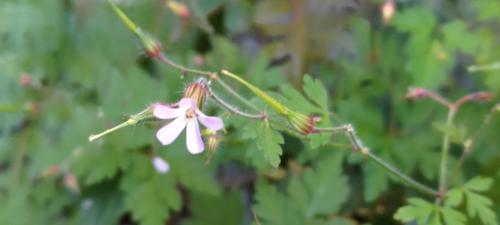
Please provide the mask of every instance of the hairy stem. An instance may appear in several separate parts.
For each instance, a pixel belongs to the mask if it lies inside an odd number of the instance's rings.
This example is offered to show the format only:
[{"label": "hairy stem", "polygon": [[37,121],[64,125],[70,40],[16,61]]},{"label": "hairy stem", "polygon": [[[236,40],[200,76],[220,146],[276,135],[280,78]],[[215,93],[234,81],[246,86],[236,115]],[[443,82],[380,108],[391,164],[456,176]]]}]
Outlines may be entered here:
[{"label": "hairy stem", "polygon": [[161,53],[158,57],[159,60],[163,63],[169,65],[182,71],[195,74],[210,77],[212,80],[214,76],[215,77],[216,77],[216,73],[208,71],[199,70],[186,67],[176,63],[170,60],[166,55],[162,54]]},{"label": "hairy stem", "polygon": [[383,168],[388,172],[393,175],[401,181],[408,185],[425,194],[433,196],[439,196],[439,192],[425,185],[406,175],[398,169],[382,159],[373,153],[366,147],[364,145],[361,140],[357,135],[352,125],[348,124],[339,127],[327,128],[316,128],[316,131],[321,132],[335,132],[344,131],[347,136],[348,136],[355,151],[362,154],[375,163]]},{"label": "hairy stem", "polygon": [[210,94],[214,101],[232,113],[233,113],[240,116],[252,119],[262,119],[266,117],[267,117],[264,113],[258,114],[253,114],[247,113],[228,103],[219,96],[209,87],[209,90]]}]

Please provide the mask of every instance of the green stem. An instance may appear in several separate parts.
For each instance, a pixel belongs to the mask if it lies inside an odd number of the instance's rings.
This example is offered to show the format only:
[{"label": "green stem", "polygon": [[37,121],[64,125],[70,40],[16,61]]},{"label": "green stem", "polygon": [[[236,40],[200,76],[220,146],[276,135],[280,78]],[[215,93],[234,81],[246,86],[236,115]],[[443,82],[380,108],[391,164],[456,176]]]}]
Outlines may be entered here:
[{"label": "green stem", "polygon": [[247,113],[228,103],[220,97],[209,87],[208,89],[213,100],[226,109],[230,112],[240,116],[252,119],[261,119],[266,118],[266,115],[263,113],[257,114],[253,114]]},{"label": "green stem", "polygon": [[[446,123],[446,131],[444,136],[443,141],[441,152],[440,171],[439,181],[439,185],[438,189],[440,193],[444,193],[446,191],[447,169],[448,158],[450,145],[450,133],[449,131],[453,124],[453,120],[457,109],[454,107],[450,107],[448,113]],[[437,204],[441,201],[437,200]]]},{"label": "green stem", "polygon": [[115,131],[128,126],[137,124],[139,122],[153,117],[152,107],[149,107],[144,110],[136,114],[131,116],[128,120],[118,125],[104,131],[96,135],[91,134],[88,138],[89,142],[91,142],[104,136]]},{"label": "green stem", "polygon": [[199,70],[189,68],[176,63],[172,61],[166,56],[164,54],[160,54],[158,58],[161,62],[171,66],[182,71],[183,71],[199,75],[206,76],[212,78],[212,76],[216,76],[216,74],[214,72]]},{"label": "green stem", "polygon": [[249,89],[256,95],[264,101],[279,113],[283,115],[288,115],[290,111],[287,107],[280,103],[260,89],[243,79],[236,75],[226,70],[222,70],[221,73],[237,81],[248,88]]},{"label": "green stem", "polygon": [[321,132],[333,132],[344,131],[350,139],[352,145],[356,151],[362,154],[375,163],[380,166],[403,182],[421,192],[433,196],[439,196],[439,192],[425,185],[406,175],[398,169],[377,156],[373,153],[366,147],[365,147],[360,139],[357,135],[352,125],[348,124],[343,126],[331,128],[324,128],[320,129],[316,128],[316,131]]},{"label": "green stem", "polygon": [[242,96],[238,93],[232,88],[228,85],[221,79],[219,78],[220,79],[215,79],[215,81],[232,95],[240,101],[252,109],[256,111],[261,111],[260,109],[244,97]]},{"label": "green stem", "polygon": [[435,190],[419,182],[408,176],[403,173],[398,169],[389,164],[371,152],[369,150],[366,155],[366,156],[378,165],[382,167],[387,171],[408,185],[425,194],[427,194],[433,196],[438,196],[438,192]]}]

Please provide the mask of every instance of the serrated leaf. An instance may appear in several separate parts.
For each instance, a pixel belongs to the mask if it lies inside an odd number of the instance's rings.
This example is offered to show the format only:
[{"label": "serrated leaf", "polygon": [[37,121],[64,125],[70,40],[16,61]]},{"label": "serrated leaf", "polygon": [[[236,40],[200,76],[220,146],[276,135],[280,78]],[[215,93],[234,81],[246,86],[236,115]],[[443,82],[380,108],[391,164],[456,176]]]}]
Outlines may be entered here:
[{"label": "serrated leaf", "polygon": [[288,189],[290,196],[301,208],[304,212],[306,218],[310,218],[314,215],[332,214],[338,211],[347,198],[349,194],[346,177],[341,174],[342,157],[337,155],[320,161],[315,169],[307,169],[302,176],[293,178],[290,182]]},{"label": "serrated leaf", "polygon": [[445,205],[453,207],[457,207],[462,202],[463,196],[463,190],[456,188],[457,189],[453,189],[447,192],[446,196]]},{"label": "serrated leaf", "polygon": [[81,156],[77,162],[74,167],[75,173],[82,177],[85,185],[91,185],[106,179],[112,178],[114,176],[121,170],[125,169],[129,162],[128,154],[126,152],[112,148],[110,149],[104,149],[96,151],[90,151]]},{"label": "serrated leaf", "polygon": [[156,175],[149,180],[138,185],[137,187],[127,190],[125,198],[125,203],[127,207],[132,213],[133,218],[138,221],[143,225],[163,225],[165,220],[167,219],[170,213],[170,210],[177,210],[180,208],[181,202],[180,196],[176,189],[175,183],[172,180],[165,176]]},{"label": "serrated leaf", "polygon": [[328,107],[328,94],[325,88],[322,83],[318,79],[314,79],[310,77],[310,76],[306,74],[303,79],[303,89],[308,98],[315,103],[320,107],[325,110],[326,109],[327,111]]},{"label": "serrated leaf", "polygon": [[480,192],[482,192],[490,189],[491,186],[493,182],[493,179],[488,177],[474,177],[465,184],[464,187],[465,188],[469,190]]},{"label": "serrated leaf", "polygon": [[467,199],[467,211],[469,215],[469,216],[474,217],[478,216],[483,223],[483,224],[490,225],[495,225],[497,224],[496,217],[495,213],[490,209],[493,203],[490,199],[484,196],[470,191],[465,191],[465,195]]},{"label": "serrated leaf", "polygon": [[464,214],[456,210],[449,208],[446,207],[441,209],[441,213],[445,224],[448,225],[464,225],[466,220],[466,218]]},{"label": "serrated leaf", "polygon": [[434,205],[424,200],[417,198],[409,198],[408,201],[409,205],[402,207],[395,212],[394,218],[406,222],[417,221],[418,224],[425,224],[429,222],[432,218],[434,210]]},{"label": "serrated leaf", "polygon": [[266,123],[261,123],[259,135],[257,137],[257,147],[263,151],[265,159],[274,167],[278,167],[280,163],[280,157],[282,153],[282,149],[281,146],[284,142],[283,136],[278,132],[274,130]]}]

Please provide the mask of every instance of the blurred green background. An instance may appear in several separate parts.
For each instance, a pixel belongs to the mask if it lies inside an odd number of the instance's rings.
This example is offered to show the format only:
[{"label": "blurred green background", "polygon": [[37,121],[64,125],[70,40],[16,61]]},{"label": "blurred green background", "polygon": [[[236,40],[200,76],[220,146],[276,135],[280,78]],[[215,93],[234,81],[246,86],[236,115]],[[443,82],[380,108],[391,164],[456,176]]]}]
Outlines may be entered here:
[{"label": "blurred green background", "polygon": [[[170,146],[161,146],[153,135],[161,124],[152,122],[120,130],[92,143],[86,141],[89,135],[117,124],[156,101],[173,102],[179,99],[183,86],[195,77],[182,77],[179,71],[146,57],[134,36],[119,20],[105,0],[0,0],[0,225],[47,224],[140,224],[149,225],[172,224],[400,224],[392,216],[407,198],[421,195],[395,181],[380,168],[350,151],[345,138],[336,136],[328,143],[328,137],[304,140],[282,133],[284,141],[280,167],[275,168],[266,161],[265,150],[257,143],[259,123],[228,115],[210,101],[206,112],[224,117],[227,130],[217,151],[206,166],[207,154],[193,156],[186,151],[183,139]],[[444,129],[447,110],[431,100],[408,101],[404,98],[408,87],[424,87],[453,100],[475,91],[488,91],[498,96],[500,91],[500,0],[396,0],[192,0],[178,1],[188,7],[189,15],[177,15],[164,0],[116,0],[116,4],[141,27],[159,39],[170,58],[183,65],[216,71],[221,68],[230,69],[299,110],[330,115],[334,125],[352,123],[367,146],[383,158],[413,177],[433,187],[437,186],[440,151],[443,133],[449,133],[452,138],[450,172],[454,170],[463,151],[463,143],[470,138],[473,145],[462,166],[454,173],[451,185],[460,185],[474,176],[494,177],[493,187],[484,195],[491,199],[495,214],[500,213],[499,169],[500,165],[500,117],[494,107],[500,100],[467,104],[458,111],[453,130]],[[311,109],[300,96],[305,73],[323,83],[328,97],[327,108]],[[149,159],[157,153],[170,163],[171,171],[163,176],[155,172]],[[383,9],[394,5],[394,13],[383,16]],[[480,224],[478,216],[469,218],[466,224]],[[244,95],[251,99],[251,93],[231,82]],[[229,94],[221,94],[230,101],[239,104]],[[488,224],[496,224],[494,216]],[[306,97],[314,102],[315,95]]]}]

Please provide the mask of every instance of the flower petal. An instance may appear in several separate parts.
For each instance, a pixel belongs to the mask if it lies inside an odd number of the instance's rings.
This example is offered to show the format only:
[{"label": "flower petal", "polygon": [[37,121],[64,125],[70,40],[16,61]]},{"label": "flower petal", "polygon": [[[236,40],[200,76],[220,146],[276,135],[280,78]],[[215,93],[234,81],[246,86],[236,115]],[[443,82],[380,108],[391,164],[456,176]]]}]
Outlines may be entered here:
[{"label": "flower petal", "polygon": [[187,98],[182,98],[179,102],[179,107],[182,108],[186,109],[187,108],[194,108],[192,109],[196,108],[196,102],[191,98],[185,97]]},{"label": "flower petal", "polygon": [[173,121],[159,130],[158,131],[156,135],[157,139],[164,145],[167,145],[172,143],[179,135],[182,131],[186,125],[187,122],[185,117],[186,116],[182,115],[178,117]]},{"label": "flower petal", "polygon": [[197,120],[194,118],[187,122],[186,135],[186,144],[189,152],[193,154],[197,154],[203,152],[204,148],[204,144],[201,138],[199,127]]},{"label": "flower petal", "polygon": [[164,174],[168,172],[170,168],[168,163],[160,157],[157,156],[152,159],[152,163],[156,171],[162,174]]},{"label": "flower petal", "polygon": [[177,108],[172,108],[168,106],[161,104],[156,104],[154,107],[154,113],[153,111],[154,116],[160,119],[172,119],[178,117],[182,112],[182,110]]},{"label": "flower petal", "polygon": [[208,128],[215,131],[219,130],[223,128],[223,122],[221,118],[217,117],[208,116],[204,114],[200,111],[197,111],[198,118],[203,125]]}]

